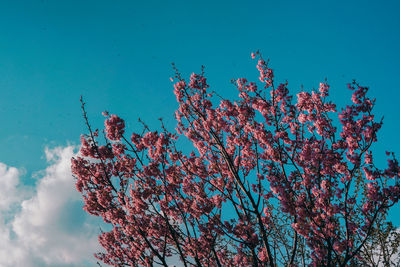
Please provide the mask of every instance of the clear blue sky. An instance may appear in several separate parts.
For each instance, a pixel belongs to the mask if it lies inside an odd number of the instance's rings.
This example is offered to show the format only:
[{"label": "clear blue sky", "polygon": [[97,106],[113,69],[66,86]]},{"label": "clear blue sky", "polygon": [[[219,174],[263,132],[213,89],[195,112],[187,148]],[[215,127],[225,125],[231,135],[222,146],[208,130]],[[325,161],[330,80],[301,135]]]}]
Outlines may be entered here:
[{"label": "clear blue sky", "polygon": [[[95,126],[102,127],[102,111],[107,110],[126,119],[130,127],[134,127],[139,116],[151,125],[157,126],[159,117],[164,117],[171,128],[175,127],[171,119],[176,105],[169,77],[173,75],[170,63],[174,62],[186,77],[204,65],[212,87],[225,96],[236,94],[229,80],[240,77],[256,78],[255,62],[251,60],[250,53],[259,49],[265,57],[270,59],[278,80],[288,80],[290,88],[296,93],[303,84],[306,90],[316,88],[326,77],[331,85],[334,100],[344,104],[349,94],[345,84],[354,80],[371,87],[370,94],[377,97],[376,113],[385,117],[384,127],[379,136],[379,144],[376,148],[378,161],[384,164],[383,151],[388,150],[396,151],[400,157],[399,131],[400,63],[400,1],[278,1],[187,1],[33,1],[27,1],[2,1],[0,8],[0,148],[0,162],[26,170],[25,183],[30,183],[31,174],[45,168],[44,148],[70,144],[78,144],[80,135],[85,129],[81,114],[79,99],[82,94],[87,102],[88,115]],[[391,218],[400,225],[400,214]]]}]

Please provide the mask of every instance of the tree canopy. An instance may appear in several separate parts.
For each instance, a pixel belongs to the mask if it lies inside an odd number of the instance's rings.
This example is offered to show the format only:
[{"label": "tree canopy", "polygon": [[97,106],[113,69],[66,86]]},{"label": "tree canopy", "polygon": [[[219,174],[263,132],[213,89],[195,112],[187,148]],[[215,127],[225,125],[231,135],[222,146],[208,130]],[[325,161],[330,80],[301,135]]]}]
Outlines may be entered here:
[{"label": "tree canopy", "polygon": [[[289,92],[288,83],[277,83],[268,62],[257,52],[251,56],[258,59],[259,82],[251,82],[243,77],[232,82],[237,87],[238,98],[234,100],[225,99],[210,89],[203,70],[186,80],[176,69],[174,91],[179,106],[175,114],[177,123],[176,132],[171,132],[162,123],[158,131],[151,130],[142,122],[140,131],[127,134],[124,119],[106,112],[104,139],[99,131],[92,129],[82,103],[88,134],[82,135],[80,155],[72,159],[72,171],[76,178],[76,188],[82,195],[85,203],[84,208],[88,213],[101,217],[112,226],[112,230],[100,233],[99,240],[106,252],[95,254],[99,260],[112,266],[168,266],[169,261],[174,260],[185,266],[343,266],[384,263],[389,265],[398,248],[394,247],[389,251],[371,252],[372,245],[378,248],[397,233],[391,225],[385,224],[387,212],[400,198],[399,180],[400,168],[393,152],[387,152],[388,167],[382,170],[375,165],[371,147],[377,140],[377,134],[383,123],[372,114],[375,101],[367,96],[368,88],[352,81],[347,87],[352,91],[351,103],[340,109],[329,98],[330,85],[324,80],[316,91],[298,93],[294,98]],[[191,153],[184,153],[179,143],[180,138],[189,139],[194,149]]]}]

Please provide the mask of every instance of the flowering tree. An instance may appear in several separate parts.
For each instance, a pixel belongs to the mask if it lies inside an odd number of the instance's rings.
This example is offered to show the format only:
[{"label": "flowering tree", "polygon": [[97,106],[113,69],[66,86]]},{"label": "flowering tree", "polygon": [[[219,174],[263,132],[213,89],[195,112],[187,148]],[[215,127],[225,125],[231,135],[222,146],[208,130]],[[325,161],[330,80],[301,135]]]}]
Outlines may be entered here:
[{"label": "flowering tree", "polygon": [[[289,93],[287,83],[275,84],[272,70],[258,52],[251,55],[258,58],[259,84],[238,78],[234,83],[240,96],[234,101],[227,100],[210,91],[204,73],[193,74],[187,82],[176,70],[174,90],[179,107],[176,112],[177,133],[171,133],[161,124],[161,131],[152,131],[142,122],[143,131],[126,136],[124,120],[117,116],[106,113],[104,142],[100,143],[98,130],[91,130],[82,101],[82,106],[89,133],[82,136],[80,155],[72,159],[72,171],[76,178],[76,189],[83,194],[84,208],[88,213],[101,217],[112,226],[112,231],[100,233],[99,241],[106,251],[95,256],[104,263],[116,266],[168,266],[169,259],[175,259],[183,266],[345,266],[370,262],[367,249],[373,244],[376,231],[384,220],[389,208],[399,200],[400,192],[399,181],[400,167],[393,153],[388,153],[388,168],[381,170],[374,165],[371,149],[383,121],[376,121],[372,111],[375,101],[366,96],[368,89],[354,82],[347,87],[353,91],[351,104],[338,111],[335,104],[328,100],[329,86],[326,82],[320,84],[318,91],[298,93],[295,100]],[[196,150],[189,154],[178,149],[182,135],[190,140]]]}]

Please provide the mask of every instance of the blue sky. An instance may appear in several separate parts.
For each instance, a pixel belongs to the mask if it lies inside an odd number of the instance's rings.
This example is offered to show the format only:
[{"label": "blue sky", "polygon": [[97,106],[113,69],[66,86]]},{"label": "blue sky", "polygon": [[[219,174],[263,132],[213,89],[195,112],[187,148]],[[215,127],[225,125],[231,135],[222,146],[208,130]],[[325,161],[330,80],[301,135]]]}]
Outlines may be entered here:
[{"label": "blue sky", "polygon": [[[82,94],[86,100],[89,118],[96,127],[103,127],[102,111],[107,110],[126,119],[129,127],[134,128],[139,117],[152,126],[157,127],[159,117],[163,117],[172,130],[174,124],[172,117],[176,105],[169,77],[174,75],[170,63],[174,61],[183,74],[188,76],[205,65],[211,88],[228,97],[237,93],[230,83],[231,78],[246,77],[256,80],[257,71],[249,53],[259,49],[270,60],[278,81],[288,80],[290,89],[297,92],[302,84],[306,90],[316,88],[326,77],[332,88],[331,95],[334,100],[343,105],[350,95],[345,84],[355,79],[362,84],[372,87],[369,94],[377,98],[376,113],[385,117],[383,129],[380,133],[375,157],[382,166],[385,162],[383,152],[388,149],[400,153],[398,116],[400,112],[399,98],[400,56],[400,5],[398,1],[265,1],[49,1],[22,1],[2,1],[0,8],[0,145],[0,162],[9,168],[16,168],[20,182],[13,187],[26,192],[25,199],[13,200],[16,207],[14,213],[7,211],[5,227],[12,227],[10,223],[23,213],[22,202],[39,196],[42,183],[51,167],[64,164],[65,156],[61,151],[79,143],[80,134],[85,131],[79,100]],[[69,192],[74,204],[62,203],[64,210],[73,205],[75,213],[64,215],[66,221],[85,215],[79,212],[76,196]],[[51,266],[59,266],[56,260],[34,259],[31,266],[38,266],[44,262]],[[396,207],[390,218],[400,226],[400,208]],[[46,148],[53,152],[55,159],[46,158]],[[80,217],[82,226],[87,222],[96,224],[86,217]],[[57,181],[61,181],[65,174],[52,176]]]}]

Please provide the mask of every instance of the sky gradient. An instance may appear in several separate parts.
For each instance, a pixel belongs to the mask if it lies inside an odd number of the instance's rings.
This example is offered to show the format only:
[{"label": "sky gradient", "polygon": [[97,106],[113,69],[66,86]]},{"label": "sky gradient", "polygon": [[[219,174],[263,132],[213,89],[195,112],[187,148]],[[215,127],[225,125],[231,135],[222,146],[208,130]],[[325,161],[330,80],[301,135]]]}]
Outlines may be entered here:
[{"label": "sky gradient", "polygon": [[[0,239],[0,248],[25,244],[24,265],[15,258],[13,265],[0,261],[4,266],[60,266],[62,261],[50,253],[48,258],[40,255],[33,258],[36,239],[17,236],[36,223],[27,221],[18,224],[28,211],[46,215],[51,211],[40,203],[35,208],[26,203],[33,203],[49,190],[55,190],[42,185],[47,178],[58,184],[66,183],[59,196],[65,196],[54,211],[60,220],[52,222],[53,230],[61,235],[78,220],[78,228],[74,228],[74,240],[95,240],[95,233],[85,237],[81,235],[90,224],[96,227],[100,224],[80,211],[79,199],[73,190],[73,181],[67,168],[57,174],[48,170],[69,162],[66,155],[71,156],[79,143],[80,134],[86,132],[78,98],[83,95],[86,102],[89,119],[96,128],[102,128],[103,122],[102,111],[106,110],[125,119],[131,129],[135,128],[139,117],[152,127],[159,127],[158,117],[163,117],[171,130],[175,127],[172,115],[177,106],[169,77],[173,76],[171,65],[173,61],[185,77],[200,70],[201,65],[206,65],[206,74],[212,89],[227,97],[236,96],[236,90],[229,82],[233,78],[246,77],[254,81],[257,77],[256,62],[250,58],[250,53],[259,49],[269,60],[278,81],[288,81],[290,90],[296,94],[303,84],[305,90],[316,88],[326,77],[331,87],[332,99],[342,105],[349,102],[350,94],[345,85],[355,79],[361,84],[371,88],[370,95],[377,98],[375,114],[384,117],[384,124],[375,147],[375,158],[381,167],[385,164],[384,150],[400,153],[399,133],[400,93],[398,82],[400,75],[400,5],[398,1],[268,1],[54,1],[22,1],[3,1],[0,7],[0,130],[0,182],[19,193],[16,199],[10,197],[12,210],[0,204],[0,234],[8,235],[11,243]],[[78,256],[80,262],[72,262],[65,266],[84,266],[93,253]],[[389,217],[400,226],[400,208],[396,206]],[[68,256],[76,254],[65,246],[59,249]],[[45,232],[44,237],[58,236]],[[87,246],[95,249],[95,242]]]}]

